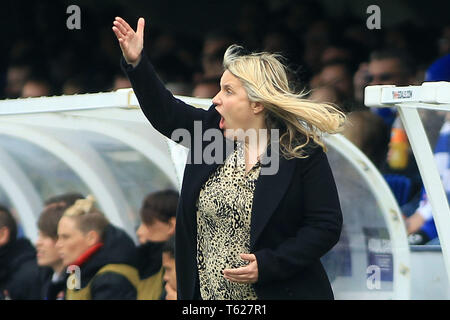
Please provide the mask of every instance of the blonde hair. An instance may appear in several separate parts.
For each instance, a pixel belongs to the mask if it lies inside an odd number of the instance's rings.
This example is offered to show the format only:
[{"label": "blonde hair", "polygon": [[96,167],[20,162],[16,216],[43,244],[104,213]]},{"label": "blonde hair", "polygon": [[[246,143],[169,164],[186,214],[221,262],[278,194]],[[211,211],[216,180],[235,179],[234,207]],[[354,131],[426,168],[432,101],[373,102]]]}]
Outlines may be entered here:
[{"label": "blonde hair", "polygon": [[104,237],[105,230],[109,222],[102,212],[98,210],[95,206],[95,199],[92,195],[88,195],[85,199],[79,199],[70,207],[64,212],[63,216],[69,217],[75,219],[77,223],[78,228],[85,234],[90,231],[94,230],[98,233],[101,239],[105,238]]},{"label": "blonde hair", "polygon": [[237,45],[232,45],[225,51],[223,65],[225,70],[227,70],[241,81],[251,102],[259,102],[264,106],[265,110],[267,129],[280,129],[280,148],[282,153],[287,159],[296,158],[304,158],[308,156],[305,150],[312,140],[326,151],[326,147],[322,140],[322,133],[328,133],[332,134],[342,131],[345,121],[345,114],[332,104],[314,102],[305,98],[306,92],[295,93],[289,84],[286,66],[282,63],[283,57],[278,54],[264,52],[258,53],[242,53],[245,49]]}]

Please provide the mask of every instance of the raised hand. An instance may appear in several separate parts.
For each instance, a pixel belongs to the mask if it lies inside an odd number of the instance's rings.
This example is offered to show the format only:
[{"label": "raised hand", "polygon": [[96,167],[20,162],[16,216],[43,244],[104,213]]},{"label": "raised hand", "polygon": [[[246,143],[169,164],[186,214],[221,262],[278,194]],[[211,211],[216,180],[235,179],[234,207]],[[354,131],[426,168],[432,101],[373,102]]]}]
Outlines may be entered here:
[{"label": "raised hand", "polygon": [[144,18],[139,18],[136,33],[125,20],[119,17],[116,17],[113,23],[114,26],[112,28],[119,42],[124,58],[126,62],[134,67],[139,63],[141,57],[141,53],[143,49],[143,41],[145,21]]}]

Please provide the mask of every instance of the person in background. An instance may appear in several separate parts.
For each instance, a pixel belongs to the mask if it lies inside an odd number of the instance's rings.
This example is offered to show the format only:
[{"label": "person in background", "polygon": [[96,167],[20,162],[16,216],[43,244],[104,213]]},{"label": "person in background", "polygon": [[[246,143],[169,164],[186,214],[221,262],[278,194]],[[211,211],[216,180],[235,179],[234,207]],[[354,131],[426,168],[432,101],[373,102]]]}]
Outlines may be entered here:
[{"label": "person in background", "polygon": [[[404,206],[409,207],[415,207],[418,203],[422,184],[422,180],[405,131],[395,108],[373,108],[372,111],[382,117],[386,122],[388,131],[390,134],[390,140],[384,164],[380,166],[380,170],[383,175],[399,175],[409,180],[411,186],[407,202]],[[366,80],[369,85],[384,85],[407,86],[413,84],[416,70],[414,62],[411,56],[404,50],[392,48],[372,52],[370,56],[370,61],[368,65]]]},{"label": "person in background", "polygon": [[9,209],[0,204],[0,300],[6,299],[17,300],[35,300],[40,299],[40,287],[41,283],[40,278],[39,271],[36,260],[36,252],[30,241],[25,238],[17,239],[17,224]]},{"label": "person in background", "polygon": [[[430,243],[435,244],[440,244],[433,216],[432,208],[426,192],[424,188],[422,188],[421,198],[415,212],[410,216],[406,218],[406,225],[409,236],[408,240],[410,244],[417,245]],[[450,198],[450,114],[447,110],[445,114],[445,121],[441,128],[440,133],[434,148],[434,156],[436,163],[448,201]],[[425,78],[425,82],[450,81],[450,53],[433,62],[426,72]]]},{"label": "person in background", "polygon": [[31,78],[26,81],[22,89],[21,93],[21,97],[24,98],[31,97],[35,97],[50,96],[51,94],[51,86],[45,79],[36,77],[35,78]]},{"label": "person in background", "polygon": [[214,77],[210,78],[203,78],[196,82],[192,93],[192,96],[198,98],[207,98],[212,99],[220,90],[220,77]]},{"label": "person in background", "polygon": [[166,291],[165,300],[177,300],[176,272],[175,257],[175,237],[173,236],[168,240],[166,241],[163,247],[162,252],[162,262],[164,269],[165,293]]},{"label": "person in background", "polygon": [[138,297],[139,275],[136,267],[137,257],[134,242],[126,232],[110,224],[102,212],[94,207],[94,199],[91,195],[84,199],[77,200],[74,205],[70,207],[65,211],[58,224],[58,238],[56,246],[65,266],[69,266],[72,273],[68,279],[68,285],[65,296],[65,300],[134,300]]},{"label": "person in background", "polygon": [[385,156],[388,148],[389,136],[385,122],[376,114],[372,113],[369,109],[364,110],[354,111],[347,115],[348,121],[342,134],[363,152],[372,162],[378,169],[384,164]]},{"label": "person in background", "polygon": [[57,237],[57,229],[59,221],[66,209],[74,204],[77,199],[84,199],[84,195],[77,193],[67,193],[49,198],[45,203],[45,206],[38,220],[38,237],[36,242],[37,258],[37,262],[40,267],[40,271],[42,276],[42,281],[41,298],[45,300],[60,300],[64,299],[66,284],[67,273],[64,265],[56,247]]},{"label": "person in background", "polygon": [[164,297],[163,288],[163,275],[164,271],[162,267],[162,250],[164,243],[174,235],[176,223],[176,211],[179,197],[178,192],[171,190],[165,190],[151,193],[144,199],[140,213],[141,217],[141,223],[136,233],[140,244],[138,247],[138,266],[140,278],[140,294],[139,299],[148,300],[156,300]]}]

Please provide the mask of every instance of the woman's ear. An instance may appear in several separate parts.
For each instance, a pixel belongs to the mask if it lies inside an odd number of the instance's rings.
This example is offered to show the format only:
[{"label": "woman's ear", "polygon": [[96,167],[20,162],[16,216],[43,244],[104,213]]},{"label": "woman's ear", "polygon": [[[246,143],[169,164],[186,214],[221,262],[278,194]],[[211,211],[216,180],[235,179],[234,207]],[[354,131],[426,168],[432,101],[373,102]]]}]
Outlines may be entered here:
[{"label": "woman's ear", "polygon": [[0,228],[0,246],[2,246],[8,243],[10,239],[10,231],[8,227],[5,226]]},{"label": "woman's ear", "polygon": [[100,236],[98,232],[94,230],[90,230],[86,235],[86,239],[89,246],[90,247],[100,242],[101,242]]},{"label": "woman's ear", "polygon": [[264,112],[264,107],[262,103],[260,102],[253,102],[252,104],[252,108],[255,115],[261,113],[263,110]]}]

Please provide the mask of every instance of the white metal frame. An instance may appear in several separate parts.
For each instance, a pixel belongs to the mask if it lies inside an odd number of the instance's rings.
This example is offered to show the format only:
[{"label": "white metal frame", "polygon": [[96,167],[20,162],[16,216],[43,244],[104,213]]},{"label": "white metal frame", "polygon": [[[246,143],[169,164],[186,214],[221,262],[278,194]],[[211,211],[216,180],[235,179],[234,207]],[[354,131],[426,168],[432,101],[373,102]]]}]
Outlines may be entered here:
[{"label": "white metal frame", "polygon": [[379,108],[396,106],[411,145],[424,185],[428,197],[431,204],[438,234],[440,241],[448,278],[450,282],[450,211],[447,199],[427,136],[417,110],[417,108],[423,108],[450,111],[450,82],[431,82],[429,83],[424,83],[420,86],[413,86],[399,87],[387,85],[371,86],[365,88],[365,105],[369,107],[374,107]]},{"label": "white metal frame", "polygon": [[23,171],[5,149],[0,148],[0,185],[10,200],[13,205],[20,214],[21,218],[21,222],[25,232],[33,243],[37,240],[38,233],[37,224],[37,218],[35,210],[41,210],[43,204],[39,195],[32,183]]},{"label": "white metal frame", "polygon": [[13,124],[1,121],[0,129],[0,133],[17,137],[32,143],[49,152],[64,162],[83,180],[96,196],[99,203],[110,216],[111,222],[120,226],[124,225],[119,211],[122,206],[118,204],[115,197],[103,182],[103,178],[90,163],[54,137],[45,134],[41,131],[35,130],[23,125]]}]

